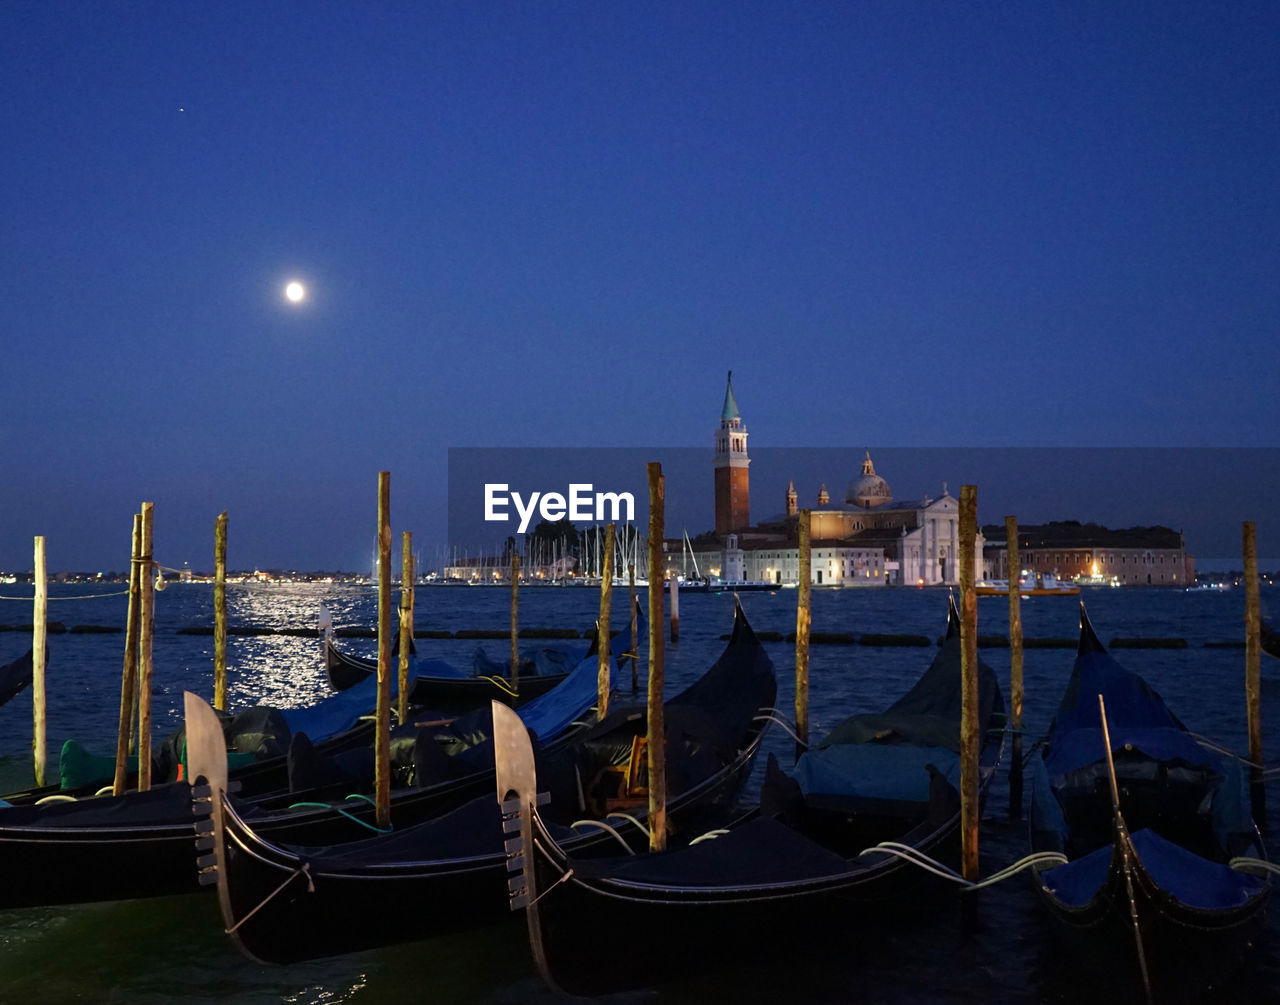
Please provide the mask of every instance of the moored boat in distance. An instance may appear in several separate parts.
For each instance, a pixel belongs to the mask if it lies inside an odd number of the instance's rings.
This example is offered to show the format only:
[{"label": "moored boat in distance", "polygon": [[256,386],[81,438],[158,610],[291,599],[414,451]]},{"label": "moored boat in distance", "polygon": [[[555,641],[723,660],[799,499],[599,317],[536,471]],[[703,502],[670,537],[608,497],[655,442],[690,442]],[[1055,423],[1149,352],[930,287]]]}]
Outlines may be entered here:
[{"label": "moored boat in distance", "polygon": [[1102,587],[1111,588],[1117,588],[1124,585],[1117,575],[1105,575],[1099,572],[1095,572],[1091,574],[1078,574],[1072,578],[1072,582],[1079,587],[1096,588]]},{"label": "moored boat in distance", "polygon": [[[1055,573],[1045,572],[1038,573],[1024,570],[1019,580],[1019,593],[1023,596],[1074,596],[1079,594],[1081,588],[1073,583],[1059,579]],[[975,593],[979,596],[1009,596],[1009,584],[1007,579],[980,580],[975,586]]]}]

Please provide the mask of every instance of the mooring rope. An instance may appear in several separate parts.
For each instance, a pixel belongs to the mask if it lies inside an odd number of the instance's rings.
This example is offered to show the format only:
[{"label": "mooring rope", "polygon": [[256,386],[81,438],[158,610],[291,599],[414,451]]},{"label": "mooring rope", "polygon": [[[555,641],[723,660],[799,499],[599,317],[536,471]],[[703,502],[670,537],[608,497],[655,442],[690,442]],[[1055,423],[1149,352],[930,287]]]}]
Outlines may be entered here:
[{"label": "mooring rope", "polygon": [[712,830],[700,835],[689,842],[690,846],[694,845],[706,840],[711,840],[730,833],[729,829],[720,828]]},{"label": "mooring rope", "polygon": [[478,675],[476,679],[490,682],[513,697],[518,697],[518,691],[512,689],[506,680],[501,677]]},{"label": "mooring rope", "polygon": [[[47,596],[46,601],[85,600],[100,599],[125,595],[131,591],[127,590],[101,594],[92,594],[69,596]],[[29,604],[33,601],[34,597],[22,597],[0,596],[0,600],[13,601],[21,601]]]},{"label": "mooring rope", "polygon": [[1269,768],[1264,765],[1256,763],[1226,747],[1221,745],[1210,739],[1196,733],[1188,731],[1188,735],[1207,748],[1223,755],[1234,759],[1248,767],[1261,771],[1264,776],[1280,773],[1280,766],[1274,766]]},{"label": "mooring rope", "polygon": [[605,815],[607,819],[620,818],[629,822],[642,831],[647,831],[647,827],[639,819],[632,815],[621,811],[614,811]]},{"label": "mooring rope", "polygon": [[307,892],[314,893],[314,883],[309,872],[309,863],[304,863],[296,869],[274,890],[269,894],[255,907],[232,926],[223,930],[227,935],[233,934],[239,927],[248,921],[263,907],[273,899],[290,883],[300,874],[306,876],[308,885]]},{"label": "mooring rope", "polygon": [[807,749],[809,744],[801,740],[790,722],[782,717],[782,713],[774,708],[762,708],[760,712],[769,714],[759,714],[753,718],[753,722],[763,721],[775,723],[800,745]]},{"label": "mooring rope", "polygon": [[1280,866],[1265,860],[1244,856],[1229,859],[1228,865],[1231,869],[1249,873],[1258,873],[1280,875]]},{"label": "mooring rope", "polygon": [[559,879],[545,890],[540,893],[527,907],[532,907],[538,903],[546,894],[573,876],[574,872],[573,868],[569,868]]},{"label": "mooring rope", "polygon": [[[331,803],[305,801],[292,804],[287,808],[291,810],[309,808],[328,809],[349,820],[378,834],[389,834],[394,830],[393,826],[382,828],[363,820],[346,810]],[[360,794],[347,795],[348,800],[355,799],[374,803],[370,797]]]},{"label": "mooring rope", "polygon": [[1028,868],[1038,867],[1051,863],[1057,865],[1068,863],[1067,856],[1057,852],[1041,852],[1030,855],[980,881],[969,881],[953,869],[925,855],[917,849],[898,842],[886,841],[859,852],[860,856],[878,853],[890,854],[933,874],[958,884],[966,892],[980,889],[1000,882]]},{"label": "mooring rope", "polygon": [[571,823],[571,828],[576,830],[580,827],[587,826],[593,826],[610,834],[625,848],[630,855],[635,855],[635,852],[617,830],[610,825],[598,820],[590,819],[584,819]]}]

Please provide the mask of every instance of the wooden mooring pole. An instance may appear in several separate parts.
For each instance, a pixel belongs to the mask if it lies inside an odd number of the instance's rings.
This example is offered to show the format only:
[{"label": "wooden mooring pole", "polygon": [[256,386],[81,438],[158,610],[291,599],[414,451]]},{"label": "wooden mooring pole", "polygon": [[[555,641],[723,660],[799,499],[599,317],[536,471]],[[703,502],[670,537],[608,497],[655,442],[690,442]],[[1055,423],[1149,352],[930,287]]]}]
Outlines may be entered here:
[{"label": "wooden mooring pole", "polygon": [[1023,636],[1020,605],[1020,557],[1016,516],[1008,515],[1005,519],[1007,544],[1009,633],[1011,668],[1010,697],[1010,728],[1012,736],[1009,782],[1010,796],[1009,817],[1016,820],[1021,818],[1023,795],[1023,765],[1022,716],[1024,696],[1023,669]]},{"label": "wooden mooring pole", "polygon": [[975,586],[975,555],[977,528],[976,507],[976,485],[963,485],[961,490],[958,531],[960,555],[959,573],[961,593],[962,703],[960,749],[961,849],[961,871],[964,878],[972,883],[978,879],[980,814],[978,776],[978,761],[981,742],[978,708],[977,608]]},{"label": "wooden mooring pole", "polygon": [[226,590],[228,512],[224,511],[217,518],[215,528],[214,635],[215,682],[213,708],[225,712],[227,704],[227,625]]},{"label": "wooden mooring pole", "polygon": [[126,640],[122,680],[113,794],[120,795],[126,790],[128,752],[131,746],[134,718],[134,708],[137,696],[138,648],[141,583],[141,514],[135,514],[133,518],[129,595],[126,631]]},{"label": "wooden mooring pole", "polygon": [[628,562],[628,571],[630,607],[630,651],[631,673],[631,690],[633,695],[638,692],[638,641],[637,602],[635,583],[635,566],[633,562]]},{"label": "wooden mooring pole", "polygon": [[613,553],[615,534],[615,524],[611,522],[606,525],[601,586],[600,611],[596,625],[598,652],[598,689],[597,720],[602,719],[607,715],[611,690],[610,666],[611,632],[611,601],[613,570]]},{"label": "wooden mooring pole", "polygon": [[48,598],[47,587],[46,540],[44,536],[34,536],[34,580],[32,666],[33,728],[33,760],[35,784],[43,787],[46,777],[47,737],[46,683],[45,676],[47,661],[47,608]]},{"label": "wooden mooring pole", "polygon": [[514,706],[517,700],[519,681],[518,606],[518,598],[520,563],[520,556],[513,551],[511,557],[510,630],[510,669],[509,680],[512,693],[511,702]]},{"label": "wooden mooring pole", "polygon": [[154,592],[153,523],[154,503],[144,502],[141,507],[141,535],[139,572],[140,578],[139,625],[138,704],[138,725],[137,742],[139,791],[149,791],[151,782],[151,735],[152,713],[151,703],[153,674],[152,643],[154,632]]},{"label": "wooden mooring pole", "polygon": [[670,639],[673,644],[678,644],[679,636],[679,585],[677,577],[673,575],[669,581],[670,621]]},{"label": "wooden mooring pole", "polygon": [[809,673],[811,610],[811,510],[805,509],[799,512],[798,537],[798,550],[799,572],[797,587],[797,615],[795,665],[795,713],[797,738],[796,759],[807,749],[809,740]]},{"label": "wooden mooring pole", "polygon": [[414,633],[414,616],[416,568],[412,548],[412,533],[406,530],[402,535],[402,561],[399,615],[399,651],[397,685],[397,721],[402,724],[408,722],[408,693],[409,671]]},{"label": "wooden mooring pole", "polygon": [[375,800],[376,820],[379,827],[385,829],[390,826],[390,772],[391,594],[391,557],[392,535],[390,516],[390,472],[381,471],[378,478],[378,642],[377,699],[375,724]]},{"label": "wooden mooring pole", "polygon": [[651,851],[661,851],[666,849],[666,797],[664,696],[663,582],[661,575],[664,526],[665,486],[660,463],[650,462],[647,466],[650,508],[649,519],[649,657],[647,735],[650,847]]},{"label": "wooden mooring pole", "polygon": [[1260,592],[1257,562],[1255,524],[1249,520],[1243,524],[1243,541],[1245,584],[1246,663],[1245,684],[1249,744],[1250,776],[1250,790],[1253,816],[1258,828],[1266,830],[1265,786],[1261,766],[1263,762],[1261,708],[1261,629]]}]

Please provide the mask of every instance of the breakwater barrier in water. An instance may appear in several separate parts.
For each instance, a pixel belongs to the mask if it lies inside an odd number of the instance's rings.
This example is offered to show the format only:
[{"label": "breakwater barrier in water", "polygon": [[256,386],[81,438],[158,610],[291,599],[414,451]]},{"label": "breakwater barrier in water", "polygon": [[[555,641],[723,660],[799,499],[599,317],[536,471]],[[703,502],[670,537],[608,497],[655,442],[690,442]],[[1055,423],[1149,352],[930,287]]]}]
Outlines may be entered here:
[{"label": "breakwater barrier in water", "polygon": [[[924,647],[942,643],[922,634],[811,632],[810,645],[858,645],[872,647]],[[509,629],[460,629],[455,631],[426,629],[414,631],[414,639],[492,640],[510,638]],[[1118,637],[1110,640],[1109,649],[1184,649],[1190,647],[1186,639],[1175,637]],[[283,628],[264,626],[227,626],[227,636],[276,636],[319,638],[321,634],[317,627]],[[549,628],[530,627],[518,630],[518,637],[524,639],[569,640],[591,638],[595,629]],[[48,634],[118,634],[124,632],[120,626],[86,624],[69,626],[61,622],[48,622]],[[1024,649],[1075,649],[1079,643],[1076,638],[1028,637],[1023,639]],[[761,642],[795,643],[795,632],[758,631],[757,636]],[[978,648],[1010,648],[1009,638],[1003,635],[978,635]],[[376,638],[376,630],[372,628],[334,629],[335,638]],[[177,635],[214,636],[213,626],[195,625],[176,629]],[[1203,648],[1227,649],[1244,648],[1244,641],[1204,641]],[[30,633],[34,628],[31,624],[0,624],[0,632]],[[729,635],[721,635],[720,640],[728,641]],[[617,637],[620,631],[611,632],[611,638]]]}]

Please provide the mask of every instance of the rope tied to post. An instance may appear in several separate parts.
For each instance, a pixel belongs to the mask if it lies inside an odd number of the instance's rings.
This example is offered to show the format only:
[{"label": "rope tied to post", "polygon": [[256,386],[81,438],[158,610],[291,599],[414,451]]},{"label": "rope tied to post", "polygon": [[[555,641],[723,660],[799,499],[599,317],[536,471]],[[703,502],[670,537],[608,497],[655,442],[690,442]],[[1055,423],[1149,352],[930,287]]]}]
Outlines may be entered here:
[{"label": "rope tied to post", "polygon": [[799,745],[807,749],[811,745],[800,739],[793,720],[787,720],[779,710],[772,708],[763,708],[758,715],[753,718],[752,722],[771,722],[779,726],[785,732]]},{"label": "rope tied to post", "polygon": [[889,854],[942,878],[960,885],[963,892],[970,892],[999,883],[1029,868],[1041,868],[1045,866],[1066,864],[1068,860],[1064,854],[1057,852],[1041,852],[1030,855],[980,881],[969,881],[948,866],[923,854],[911,846],[890,840],[862,850],[859,856],[881,853]]}]

